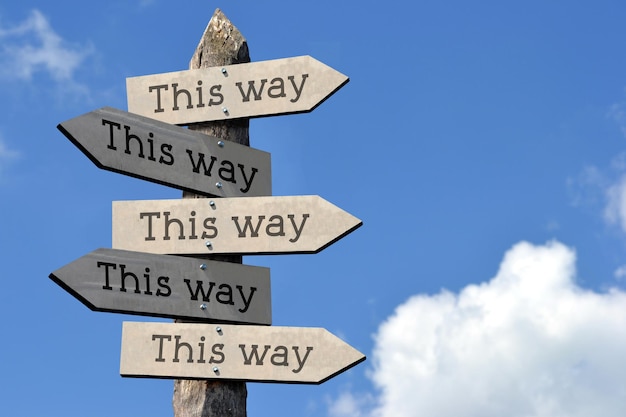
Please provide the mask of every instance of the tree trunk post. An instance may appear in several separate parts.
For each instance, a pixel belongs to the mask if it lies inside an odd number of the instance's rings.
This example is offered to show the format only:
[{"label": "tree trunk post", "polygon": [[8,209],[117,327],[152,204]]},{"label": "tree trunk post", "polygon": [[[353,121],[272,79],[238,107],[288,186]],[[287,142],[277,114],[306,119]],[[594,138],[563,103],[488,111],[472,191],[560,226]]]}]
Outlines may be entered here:
[{"label": "tree trunk post", "polygon": [[[247,391],[245,382],[233,381],[189,380],[174,380],[173,408],[175,417],[247,417],[246,406]],[[246,40],[236,27],[228,20],[221,10],[217,9],[209,22],[192,58],[189,65],[189,69],[196,69],[229,65],[250,62],[248,47]],[[249,118],[231,120],[190,124],[189,128],[226,141],[230,141],[249,146]],[[242,263],[242,256],[207,256],[207,258],[237,263]],[[183,198],[201,198],[201,196],[188,192],[183,192]]]}]

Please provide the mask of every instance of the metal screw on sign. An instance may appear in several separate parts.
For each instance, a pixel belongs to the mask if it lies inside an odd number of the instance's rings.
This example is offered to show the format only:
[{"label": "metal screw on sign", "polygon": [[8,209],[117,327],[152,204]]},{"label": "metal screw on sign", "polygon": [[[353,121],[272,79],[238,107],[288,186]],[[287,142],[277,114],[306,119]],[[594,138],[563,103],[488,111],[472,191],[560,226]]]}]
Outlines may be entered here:
[{"label": "metal screw on sign", "polygon": [[205,305],[204,303],[200,305],[200,309],[202,310],[206,310],[207,307],[206,304]]},{"label": "metal screw on sign", "polygon": [[200,269],[202,270],[206,270],[207,266],[207,265],[203,263],[203,264],[200,265]]}]

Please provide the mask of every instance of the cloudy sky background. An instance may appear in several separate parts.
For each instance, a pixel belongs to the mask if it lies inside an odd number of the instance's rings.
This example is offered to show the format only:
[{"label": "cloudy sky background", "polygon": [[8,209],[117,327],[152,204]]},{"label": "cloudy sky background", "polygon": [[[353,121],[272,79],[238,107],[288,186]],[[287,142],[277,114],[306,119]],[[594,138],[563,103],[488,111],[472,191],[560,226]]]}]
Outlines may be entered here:
[{"label": "cloudy sky background", "polygon": [[352,77],[350,83],[311,114],[254,120],[251,126],[252,146],[272,152],[275,195],[319,194],[364,220],[364,227],[316,256],[244,258],[250,263],[272,267],[275,325],[326,327],[369,356],[366,362],[319,387],[249,384],[248,415],[357,417],[450,416],[571,417],[622,416],[626,405],[626,246],[626,60],[624,50],[626,7],[616,2],[531,2],[523,5],[420,4],[355,2],[338,12],[331,2],[309,5],[278,2],[224,4],[196,2],[178,6],[156,0],[90,6],[67,0],[53,6],[35,0],[0,6],[0,111],[0,180],[5,303],[0,308],[5,318],[2,371],[11,386],[0,395],[11,416],[54,415],[169,415],[171,381],[122,380],[117,373],[120,316],[90,312],[47,279],[47,273],[100,246],[109,246],[111,200],[177,198],[180,192],[97,170],[55,130],[56,124],[105,105],[125,109],[124,77],[184,69],[214,9],[219,6],[248,39],[253,61],[309,54]]}]

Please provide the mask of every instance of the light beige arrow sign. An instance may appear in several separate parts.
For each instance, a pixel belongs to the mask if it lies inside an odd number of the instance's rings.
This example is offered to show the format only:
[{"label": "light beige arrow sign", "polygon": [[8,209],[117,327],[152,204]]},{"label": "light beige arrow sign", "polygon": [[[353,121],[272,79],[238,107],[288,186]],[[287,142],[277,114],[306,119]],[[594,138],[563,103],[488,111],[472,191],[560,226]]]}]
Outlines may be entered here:
[{"label": "light beige arrow sign", "polygon": [[291,253],[316,253],[363,225],[360,220],[318,196],[288,196],[284,197],[242,197],[236,198],[121,201],[113,202],[112,243],[114,249],[163,254],[268,254]]},{"label": "light beige arrow sign", "polygon": [[182,323],[155,323],[123,322],[120,374],[125,377],[143,377],[193,379],[221,379],[266,382],[300,383],[319,384],[331,378],[365,360],[366,356],[323,328],[270,327],[239,325],[217,325]]},{"label": "light beige arrow sign", "polygon": [[127,78],[127,91],[128,111],[172,124],[187,124],[197,122],[215,121],[246,117],[255,117],[311,111],[349,81],[348,77],[309,56],[301,56],[290,58],[248,63],[219,67],[214,67]]}]

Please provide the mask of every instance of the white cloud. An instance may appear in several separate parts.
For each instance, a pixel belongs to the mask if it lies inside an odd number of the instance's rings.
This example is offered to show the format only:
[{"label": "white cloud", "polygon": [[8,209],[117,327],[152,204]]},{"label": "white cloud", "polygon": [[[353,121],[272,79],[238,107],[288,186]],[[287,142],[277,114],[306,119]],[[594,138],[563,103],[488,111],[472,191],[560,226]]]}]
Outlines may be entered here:
[{"label": "white cloud", "polygon": [[17,151],[14,151],[8,148],[0,136],[0,164],[3,160],[7,160],[15,158],[19,155]]},{"label": "white cloud", "polygon": [[8,164],[10,162],[15,159],[19,157],[19,152],[9,149],[1,137],[0,138],[0,180],[2,177],[2,173]]},{"label": "white cloud", "polygon": [[626,108],[625,103],[616,103],[610,106],[608,113],[607,111],[607,116],[615,121],[619,126],[622,133],[626,136]]},{"label": "white cloud", "polygon": [[522,241],[507,252],[496,276],[484,284],[468,286],[457,294],[445,291],[435,295],[416,295],[397,308],[394,314],[381,325],[375,337],[371,377],[379,392],[375,407],[367,410],[359,407],[359,399],[343,394],[330,410],[333,416],[411,417],[416,416],[441,417],[597,417],[622,417],[626,408],[626,367],[623,359],[626,348],[626,294],[616,289],[602,294],[583,289],[576,284],[575,251],[557,242],[536,246]]},{"label": "white cloud", "polygon": [[626,277],[626,265],[621,265],[614,271],[614,275],[617,280],[619,281],[623,281]]},{"label": "white cloud", "polygon": [[601,170],[594,166],[587,166],[579,173],[577,177],[569,178],[567,184],[572,204],[577,207],[586,206],[596,206],[600,201],[603,205],[603,191],[608,185],[608,180],[605,174]]},{"label": "white cloud", "polygon": [[626,232],[626,174],[613,184],[606,190],[607,204],[604,211],[605,219],[610,223],[619,225],[622,231]]},{"label": "white cloud", "polygon": [[45,72],[54,80],[58,82],[73,82],[74,73],[87,56],[92,53],[92,48],[88,46],[76,46],[70,45],[55,32],[45,16],[39,10],[33,10],[28,18],[17,26],[10,28],[0,26],[0,73],[5,78],[16,78],[24,80],[31,80],[34,74],[41,72]]},{"label": "white cloud", "polygon": [[337,399],[328,401],[329,407],[329,417],[366,417],[366,412],[364,410],[372,403],[373,399],[370,395],[362,396],[356,396],[347,391],[341,394]]},{"label": "white cloud", "polygon": [[600,210],[604,219],[609,225],[618,226],[622,232],[626,232],[626,152],[618,155],[611,160],[610,168],[602,170],[594,166],[588,166],[575,178],[569,178],[568,185],[572,202],[575,206],[592,207],[595,212]]}]

